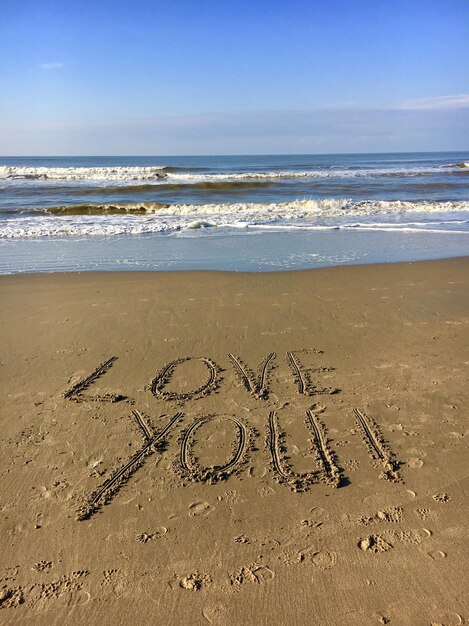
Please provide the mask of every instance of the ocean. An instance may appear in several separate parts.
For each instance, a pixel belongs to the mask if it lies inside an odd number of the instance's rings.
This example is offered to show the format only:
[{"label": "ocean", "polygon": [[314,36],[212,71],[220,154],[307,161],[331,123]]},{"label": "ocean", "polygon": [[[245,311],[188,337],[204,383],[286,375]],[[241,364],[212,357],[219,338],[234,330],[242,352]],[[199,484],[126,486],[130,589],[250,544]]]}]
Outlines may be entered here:
[{"label": "ocean", "polygon": [[407,261],[469,254],[469,153],[436,152],[432,153],[323,155],[183,157],[0,157],[0,273],[106,270],[171,269],[280,270],[368,262]]}]

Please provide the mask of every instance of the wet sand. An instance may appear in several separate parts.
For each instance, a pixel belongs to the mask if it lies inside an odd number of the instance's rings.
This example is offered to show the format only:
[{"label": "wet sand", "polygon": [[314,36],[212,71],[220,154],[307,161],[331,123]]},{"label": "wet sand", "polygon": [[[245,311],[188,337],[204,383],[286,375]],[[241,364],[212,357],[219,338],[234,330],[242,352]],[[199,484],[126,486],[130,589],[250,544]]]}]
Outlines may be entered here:
[{"label": "wet sand", "polygon": [[469,259],[333,268],[269,274],[234,274],[214,272],[61,274],[0,277],[0,315],[2,346],[0,361],[1,417],[0,492],[0,623],[57,624],[334,624],[458,625],[469,621],[468,558]]}]

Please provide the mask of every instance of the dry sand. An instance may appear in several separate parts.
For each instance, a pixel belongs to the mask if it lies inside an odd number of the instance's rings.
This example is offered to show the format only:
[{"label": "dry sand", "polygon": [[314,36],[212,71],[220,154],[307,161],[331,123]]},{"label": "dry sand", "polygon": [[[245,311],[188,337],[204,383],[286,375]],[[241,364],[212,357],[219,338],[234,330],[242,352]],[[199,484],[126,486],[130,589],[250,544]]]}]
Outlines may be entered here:
[{"label": "dry sand", "polygon": [[282,624],[452,626],[469,622],[468,486],[469,258],[435,262],[328,269],[276,274],[174,273],[39,275],[0,278],[1,410],[0,503],[1,511],[0,623],[16,624]]}]

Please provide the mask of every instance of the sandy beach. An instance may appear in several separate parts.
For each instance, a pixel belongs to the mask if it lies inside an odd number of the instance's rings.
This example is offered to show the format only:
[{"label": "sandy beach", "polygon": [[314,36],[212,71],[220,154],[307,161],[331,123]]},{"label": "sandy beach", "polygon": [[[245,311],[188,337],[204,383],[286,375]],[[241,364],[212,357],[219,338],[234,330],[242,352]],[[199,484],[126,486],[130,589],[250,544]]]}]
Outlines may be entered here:
[{"label": "sandy beach", "polygon": [[332,268],[265,274],[208,272],[44,274],[0,277],[1,370],[0,539],[0,624],[182,624],[201,625],[270,624],[456,626],[469,621],[468,558],[469,257],[450,260]]}]

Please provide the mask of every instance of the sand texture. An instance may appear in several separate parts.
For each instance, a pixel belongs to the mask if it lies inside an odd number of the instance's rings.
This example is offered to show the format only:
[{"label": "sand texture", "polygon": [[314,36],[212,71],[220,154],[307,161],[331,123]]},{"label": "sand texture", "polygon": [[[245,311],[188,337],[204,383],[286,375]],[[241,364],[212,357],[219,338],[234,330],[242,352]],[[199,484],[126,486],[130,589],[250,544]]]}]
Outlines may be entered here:
[{"label": "sand texture", "polygon": [[1,377],[0,534],[0,624],[181,624],[199,625],[271,624],[454,626],[469,623],[469,454],[469,258],[434,262],[327,269],[276,274],[145,273],[6,276],[0,279]]}]

